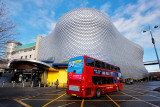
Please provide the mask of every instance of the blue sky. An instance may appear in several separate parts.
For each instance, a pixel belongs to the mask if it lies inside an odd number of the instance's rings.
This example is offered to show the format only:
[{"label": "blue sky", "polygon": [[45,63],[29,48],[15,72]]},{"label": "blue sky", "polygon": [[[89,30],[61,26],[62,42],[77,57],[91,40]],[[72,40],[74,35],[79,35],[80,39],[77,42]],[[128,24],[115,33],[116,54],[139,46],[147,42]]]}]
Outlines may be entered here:
[{"label": "blue sky", "polygon": [[[151,38],[149,32],[144,33],[141,31],[149,29],[148,28],[148,23],[153,28],[155,24],[156,25],[160,26],[160,1],[158,0],[1,0],[6,3],[12,19],[16,24],[17,26],[17,32],[20,34],[17,36],[17,40],[22,43],[28,43],[35,42],[37,35],[41,35],[46,36],[53,31],[54,28],[59,18],[67,12],[77,8],[84,7],[93,8],[101,11],[107,15],[111,20],[116,27],[120,32],[121,34],[130,40],[140,45],[144,48],[144,61],[147,61],[156,60],[156,58],[152,43],[151,42]],[[152,30],[155,40],[159,56],[160,56],[160,28],[157,28]],[[157,70],[157,67],[153,67],[156,68]]]}]

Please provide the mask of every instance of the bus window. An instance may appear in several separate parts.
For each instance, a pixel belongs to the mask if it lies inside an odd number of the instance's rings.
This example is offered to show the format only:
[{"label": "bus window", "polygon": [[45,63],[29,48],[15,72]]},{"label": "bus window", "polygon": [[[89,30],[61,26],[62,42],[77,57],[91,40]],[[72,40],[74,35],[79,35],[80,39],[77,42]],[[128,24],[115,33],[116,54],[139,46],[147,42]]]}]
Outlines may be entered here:
[{"label": "bus window", "polygon": [[101,66],[101,62],[97,60],[95,60],[95,67],[100,68]]},{"label": "bus window", "polygon": [[114,70],[114,66],[111,65],[111,70]]},{"label": "bus window", "polygon": [[101,77],[93,76],[92,77],[92,82],[96,85],[101,85],[102,84],[102,80]]},{"label": "bus window", "polygon": [[104,69],[105,69],[105,63],[103,62],[100,64],[102,65],[101,68]]},{"label": "bus window", "polygon": [[107,84],[113,84],[113,77],[105,77],[107,78],[106,82],[107,80]]},{"label": "bus window", "polygon": [[115,71],[117,71],[117,67],[115,67]]},{"label": "bus window", "polygon": [[92,76],[92,82],[96,85],[109,84],[113,84],[113,77],[104,77]]},{"label": "bus window", "polygon": [[106,69],[109,70],[110,70],[110,65],[108,64],[106,64]]},{"label": "bus window", "polygon": [[102,84],[107,84],[107,80],[106,82],[107,78],[106,77],[102,77]]},{"label": "bus window", "polygon": [[88,58],[87,56],[86,61],[86,65],[89,66],[94,67],[94,59]]},{"label": "bus window", "polygon": [[117,71],[120,72],[120,68],[118,66]]}]

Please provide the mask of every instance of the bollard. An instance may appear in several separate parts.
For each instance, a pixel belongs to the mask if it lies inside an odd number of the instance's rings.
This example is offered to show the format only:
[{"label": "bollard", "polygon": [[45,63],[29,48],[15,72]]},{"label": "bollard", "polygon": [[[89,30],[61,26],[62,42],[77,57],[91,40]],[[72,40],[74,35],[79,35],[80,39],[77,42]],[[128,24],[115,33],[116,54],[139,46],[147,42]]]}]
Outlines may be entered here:
[{"label": "bollard", "polygon": [[24,89],[24,81],[22,81],[22,86]]},{"label": "bollard", "polygon": [[39,80],[39,87],[40,89],[40,85],[41,85]]},{"label": "bollard", "polygon": [[52,83],[52,88],[53,86],[53,81]]},{"label": "bollard", "polygon": [[2,82],[2,87],[4,87],[5,81]]},{"label": "bollard", "polygon": [[45,89],[46,85],[44,82],[44,87]]},{"label": "bollard", "polygon": [[49,87],[48,85],[49,88],[50,86],[50,82],[48,82]]},{"label": "bollard", "polygon": [[33,80],[31,83],[31,89],[33,86]]},{"label": "bollard", "polygon": [[15,81],[13,81],[13,89],[15,86]]}]

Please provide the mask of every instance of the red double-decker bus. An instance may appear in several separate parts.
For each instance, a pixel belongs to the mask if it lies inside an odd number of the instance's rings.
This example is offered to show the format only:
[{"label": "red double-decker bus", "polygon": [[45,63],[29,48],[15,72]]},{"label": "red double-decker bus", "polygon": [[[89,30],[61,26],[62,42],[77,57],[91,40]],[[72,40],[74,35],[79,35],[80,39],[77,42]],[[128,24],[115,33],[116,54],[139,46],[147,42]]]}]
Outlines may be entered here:
[{"label": "red double-decker bus", "polygon": [[67,90],[67,94],[84,98],[88,97],[92,97],[95,96],[100,97],[101,95],[109,92],[118,91],[122,89],[122,83],[120,82],[121,76],[120,68],[118,67],[102,61],[92,58],[88,56],[84,55],[85,56],[81,56],[73,58],[69,60],[68,69],[68,73]]}]

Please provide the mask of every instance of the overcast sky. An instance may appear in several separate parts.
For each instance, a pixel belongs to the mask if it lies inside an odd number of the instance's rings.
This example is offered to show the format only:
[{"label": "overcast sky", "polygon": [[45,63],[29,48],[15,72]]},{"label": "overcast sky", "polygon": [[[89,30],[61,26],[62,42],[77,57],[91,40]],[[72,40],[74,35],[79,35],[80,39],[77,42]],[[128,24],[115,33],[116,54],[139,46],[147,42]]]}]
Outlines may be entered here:
[{"label": "overcast sky", "polygon": [[[10,13],[10,15],[12,19],[17,25],[17,32],[19,33],[18,40],[19,42],[24,43],[28,43],[35,42],[36,40],[37,35],[41,35],[46,36],[53,31],[54,28],[59,18],[65,14],[66,13],[72,10],[77,8],[84,7],[93,8],[101,11],[107,15],[122,35],[129,39],[130,40],[140,45],[144,48],[144,61],[149,61],[156,60],[156,57],[151,39],[149,32],[144,33],[141,31],[145,30],[143,29],[148,30],[148,26],[149,24],[152,28],[156,25],[160,26],[160,0],[1,0],[5,2]],[[158,52],[159,57],[160,55],[160,28],[157,28],[152,30],[155,40]],[[157,69],[157,66],[154,66],[155,69]]]}]

